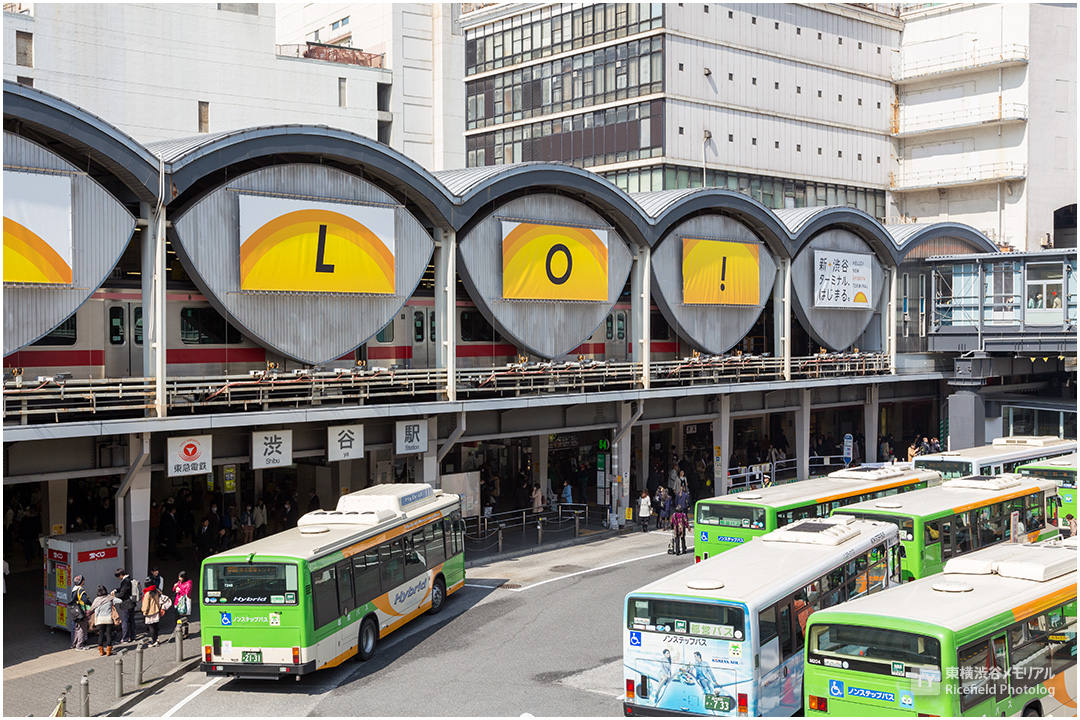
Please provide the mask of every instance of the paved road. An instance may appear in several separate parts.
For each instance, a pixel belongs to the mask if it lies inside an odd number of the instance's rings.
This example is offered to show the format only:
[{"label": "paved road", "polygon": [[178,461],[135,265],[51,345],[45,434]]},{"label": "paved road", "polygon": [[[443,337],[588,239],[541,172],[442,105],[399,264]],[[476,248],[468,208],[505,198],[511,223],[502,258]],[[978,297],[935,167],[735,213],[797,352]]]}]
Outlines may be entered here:
[{"label": "paved road", "polygon": [[631,533],[591,543],[470,568],[465,588],[449,598],[442,615],[423,617],[383,640],[374,659],[366,664],[353,662],[294,681],[249,681],[210,679],[200,672],[189,673],[130,710],[129,716],[522,716],[621,716],[621,604],[626,592],[692,562],[692,556],[667,556],[667,533]]}]

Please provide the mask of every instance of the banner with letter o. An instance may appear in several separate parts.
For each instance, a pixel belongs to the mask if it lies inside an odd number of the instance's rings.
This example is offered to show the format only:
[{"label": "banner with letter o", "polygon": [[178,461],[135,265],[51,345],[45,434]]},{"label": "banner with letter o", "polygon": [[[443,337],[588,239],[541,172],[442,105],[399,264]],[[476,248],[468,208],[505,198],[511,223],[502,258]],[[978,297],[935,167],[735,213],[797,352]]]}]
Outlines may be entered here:
[{"label": "banner with letter o", "polygon": [[607,230],[540,224],[502,220],[503,299],[512,300],[564,300],[608,302],[608,235]]}]

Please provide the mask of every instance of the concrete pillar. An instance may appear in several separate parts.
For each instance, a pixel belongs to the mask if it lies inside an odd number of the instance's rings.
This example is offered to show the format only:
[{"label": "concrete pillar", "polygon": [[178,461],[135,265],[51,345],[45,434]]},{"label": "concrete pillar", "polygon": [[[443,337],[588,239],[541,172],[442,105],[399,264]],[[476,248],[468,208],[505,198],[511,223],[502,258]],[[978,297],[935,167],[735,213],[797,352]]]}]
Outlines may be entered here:
[{"label": "concrete pillar", "polygon": [[[47,483],[48,500],[45,506],[42,521],[42,529],[45,536],[65,533],[68,524],[67,511],[68,479],[63,479],[52,480]],[[57,533],[57,525],[61,529]]]},{"label": "concrete pillar", "polygon": [[533,483],[539,483],[542,492],[546,497],[549,487],[548,475],[549,465],[549,437],[546,433],[532,437],[533,469],[534,467]]},{"label": "concrete pillar", "polygon": [[[149,570],[150,524],[151,471],[149,462],[144,462],[132,478],[124,502],[127,553],[124,566],[134,578],[144,578]],[[132,434],[128,447],[128,466],[133,466],[137,459],[141,445],[141,436]]]},{"label": "concrete pillar", "polygon": [[314,489],[320,500],[320,509],[329,510],[336,508],[336,498],[334,494],[331,468],[326,466],[313,466],[315,470],[314,475]]},{"label": "concrete pillar", "polygon": [[456,385],[454,380],[456,369],[456,234],[452,231],[443,231],[441,241],[436,247],[433,258],[435,273],[435,297],[437,368],[446,370],[445,380],[446,384],[445,392],[448,400],[452,402],[456,399]]},{"label": "concrete pillar", "polygon": [[880,411],[879,396],[879,384],[867,385],[867,400],[863,407],[864,413],[864,428],[863,433],[865,438],[864,461],[868,463],[877,462],[878,445],[877,441]]},{"label": "concrete pillar", "polygon": [[631,320],[632,339],[630,356],[632,361],[642,363],[642,387],[647,390],[650,386],[650,369],[649,365],[651,350],[650,330],[651,314],[651,250],[647,247],[636,249],[631,273]]},{"label": "concrete pillar", "polygon": [[729,461],[731,453],[731,437],[732,423],[730,413],[730,395],[724,394],[719,397],[719,413],[712,421],[714,480],[712,491],[715,496],[726,495],[730,490],[729,469]]},{"label": "concrete pillar", "polygon": [[353,487],[352,480],[354,469],[354,460],[342,460],[334,463],[333,468],[333,488],[334,504],[336,507],[336,498],[360,488],[358,487]]},{"label": "concrete pillar", "polygon": [[437,417],[431,417],[426,420],[428,427],[428,450],[416,459],[416,465],[415,482],[429,484],[435,488],[441,487],[438,462],[438,426]]},{"label": "concrete pillar", "polygon": [[[617,514],[619,527],[626,525],[625,512],[632,498],[629,477],[629,471],[631,459],[631,434],[634,428],[629,428],[618,441],[612,442],[611,453],[611,467],[608,472],[611,482],[616,485],[612,487],[612,502],[611,509]],[[629,424],[633,418],[633,414],[630,403],[625,402],[618,405],[618,427],[622,428]],[[615,430],[613,435],[619,431]]]},{"label": "concrete pillar", "polygon": [[674,428],[674,434],[673,443],[676,449],[676,453],[681,463],[684,457],[685,422],[676,422]]},{"label": "concrete pillar", "polygon": [[960,388],[948,397],[948,424],[949,428],[948,449],[952,451],[985,445],[985,422],[986,410],[983,398],[971,389]]},{"label": "concrete pillar", "polygon": [[155,378],[155,414],[159,417],[166,415],[165,392],[166,368],[166,321],[165,214],[164,207],[140,203],[140,214],[142,222],[141,281],[143,316],[143,376]]},{"label": "concrete pillar", "polygon": [[796,412],[795,449],[797,460],[797,480],[809,479],[810,435],[811,389],[801,389],[800,394],[800,403],[799,408]]},{"label": "concrete pillar", "polygon": [[641,455],[640,464],[637,471],[638,482],[638,486],[630,488],[633,495],[640,494],[640,490],[646,488],[648,477],[651,472],[650,443],[650,428],[648,422],[635,429],[639,434],[639,438],[640,446],[642,450]]},{"label": "concrete pillar", "polygon": [[256,501],[263,496],[263,475],[264,469],[253,469],[254,483],[254,492],[255,496],[252,502]]}]

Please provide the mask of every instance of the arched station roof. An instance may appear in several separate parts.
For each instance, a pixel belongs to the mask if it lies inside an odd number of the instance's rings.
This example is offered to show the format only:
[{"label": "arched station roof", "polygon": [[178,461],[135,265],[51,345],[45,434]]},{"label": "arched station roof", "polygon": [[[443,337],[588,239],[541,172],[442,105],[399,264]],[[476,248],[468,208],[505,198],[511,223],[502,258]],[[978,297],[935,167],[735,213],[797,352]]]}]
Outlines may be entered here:
[{"label": "arched station roof", "polygon": [[884,226],[897,248],[897,263],[902,262],[909,253],[925,243],[941,238],[955,238],[967,243],[977,252],[989,253],[998,252],[997,246],[982,233],[968,225],[954,222],[943,222],[939,223],[903,224]]},{"label": "arched station roof", "polygon": [[780,209],[773,211],[777,217],[788,229],[791,239],[791,251],[793,256],[798,253],[802,246],[825,229],[845,229],[862,238],[886,266],[896,266],[899,262],[896,246],[889,241],[888,233],[882,224],[864,211],[844,206],[817,206],[804,208]]}]

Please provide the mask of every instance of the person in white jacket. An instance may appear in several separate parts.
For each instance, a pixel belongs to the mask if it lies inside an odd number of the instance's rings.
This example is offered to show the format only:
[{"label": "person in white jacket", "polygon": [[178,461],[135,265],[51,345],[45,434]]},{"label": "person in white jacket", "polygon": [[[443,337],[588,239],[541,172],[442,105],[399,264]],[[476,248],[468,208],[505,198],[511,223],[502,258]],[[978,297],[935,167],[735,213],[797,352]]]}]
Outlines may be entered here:
[{"label": "person in white jacket", "polygon": [[647,490],[642,490],[641,495],[638,501],[638,517],[642,527],[643,533],[648,531],[649,518],[651,514],[652,504]]}]

